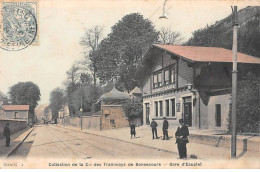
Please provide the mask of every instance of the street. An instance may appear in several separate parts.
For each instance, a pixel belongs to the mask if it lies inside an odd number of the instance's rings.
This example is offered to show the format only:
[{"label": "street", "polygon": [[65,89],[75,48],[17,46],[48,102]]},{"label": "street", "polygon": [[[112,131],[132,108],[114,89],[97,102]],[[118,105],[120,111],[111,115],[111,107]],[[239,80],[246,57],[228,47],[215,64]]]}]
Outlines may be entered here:
[{"label": "street", "polygon": [[28,137],[22,144],[9,158],[10,159],[45,158],[54,158],[83,159],[103,159],[107,158],[120,159],[139,159],[143,158],[150,159],[177,159],[178,155],[170,152],[164,151],[134,144],[108,138],[80,132],[60,127],[53,125],[38,125]]}]

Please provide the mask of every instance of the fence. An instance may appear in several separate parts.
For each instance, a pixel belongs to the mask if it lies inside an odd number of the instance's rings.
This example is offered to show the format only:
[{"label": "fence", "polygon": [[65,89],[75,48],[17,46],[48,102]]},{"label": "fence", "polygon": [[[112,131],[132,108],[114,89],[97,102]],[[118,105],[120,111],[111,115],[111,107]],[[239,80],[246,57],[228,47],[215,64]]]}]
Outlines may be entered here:
[{"label": "fence", "polygon": [[100,130],[100,116],[98,115],[92,116],[83,116],[82,119],[82,123],[80,117],[67,117],[58,119],[58,123],[61,125],[72,127],[81,128],[81,124],[83,130],[85,129]]}]

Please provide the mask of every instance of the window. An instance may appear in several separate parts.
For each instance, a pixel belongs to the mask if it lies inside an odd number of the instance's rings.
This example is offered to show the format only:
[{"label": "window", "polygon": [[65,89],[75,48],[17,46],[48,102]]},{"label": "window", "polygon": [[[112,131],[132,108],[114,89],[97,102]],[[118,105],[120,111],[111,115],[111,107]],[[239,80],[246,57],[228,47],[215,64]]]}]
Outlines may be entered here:
[{"label": "window", "polygon": [[169,84],[169,70],[165,70],[164,73],[164,84]]},{"label": "window", "polygon": [[170,69],[170,83],[175,83],[175,73],[174,68],[172,69]]},{"label": "window", "polygon": [[171,116],[174,117],[175,117],[175,99],[171,99]]},{"label": "window", "polygon": [[155,116],[158,117],[158,102],[155,102]]},{"label": "window", "polygon": [[158,85],[157,76],[157,75],[157,74],[153,76],[153,85],[155,89]]},{"label": "window", "polygon": [[158,87],[162,86],[162,73],[158,73]]},{"label": "window", "polygon": [[163,85],[169,85],[167,84],[175,83],[175,69],[174,65],[172,65],[164,69],[157,71],[156,72],[153,76],[153,88],[155,88],[159,87]]},{"label": "window", "polygon": [[170,112],[170,108],[169,110],[170,107],[169,104],[169,100],[165,100],[165,112],[167,117],[169,117]]},{"label": "window", "polygon": [[111,126],[115,127],[115,120],[114,119],[110,119],[110,122]]},{"label": "window", "polygon": [[215,106],[216,120],[216,125],[217,127],[221,127],[221,105],[220,104],[216,104]]},{"label": "window", "polygon": [[160,101],[159,100],[160,110],[160,116],[163,116],[163,107],[162,103],[164,102]]}]

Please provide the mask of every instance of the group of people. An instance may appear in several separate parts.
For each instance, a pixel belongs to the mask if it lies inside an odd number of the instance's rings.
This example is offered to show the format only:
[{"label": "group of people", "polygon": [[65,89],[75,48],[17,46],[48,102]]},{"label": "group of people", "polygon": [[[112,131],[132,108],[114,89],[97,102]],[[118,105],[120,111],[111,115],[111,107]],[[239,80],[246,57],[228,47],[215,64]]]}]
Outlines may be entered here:
[{"label": "group of people", "polygon": [[[187,158],[187,149],[186,144],[190,142],[188,140],[189,132],[188,127],[185,125],[183,119],[180,119],[179,122],[180,125],[175,133],[176,142],[179,154],[180,159],[183,159]],[[163,139],[161,140],[169,140],[168,130],[169,126],[169,124],[166,118],[167,117],[163,117],[163,124],[162,128],[163,132]],[[150,126],[152,130],[152,139],[158,139],[157,130],[158,125],[156,121],[153,118]],[[130,128],[131,138],[136,136],[135,125],[132,120],[132,122],[130,124]]]}]

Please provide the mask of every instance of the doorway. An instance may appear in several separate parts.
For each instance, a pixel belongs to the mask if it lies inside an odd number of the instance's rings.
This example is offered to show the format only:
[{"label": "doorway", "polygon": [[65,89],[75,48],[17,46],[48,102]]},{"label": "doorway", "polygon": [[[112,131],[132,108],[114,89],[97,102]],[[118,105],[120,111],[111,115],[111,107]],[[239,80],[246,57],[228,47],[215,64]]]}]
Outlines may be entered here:
[{"label": "doorway", "polygon": [[18,112],[15,112],[15,117],[13,118],[17,119],[18,117]]},{"label": "doorway", "polygon": [[187,97],[184,97],[183,100],[183,117],[185,125],[189,126],[190,128],[192,125],[192,100],[191,96]]},{"label": "doorway", "polygon": [[145,110],[146,116],[146,124],[149,125],[150,125],[149,117],[150,115],[150,110],[149,103],[145,103],[146,112]]}]

